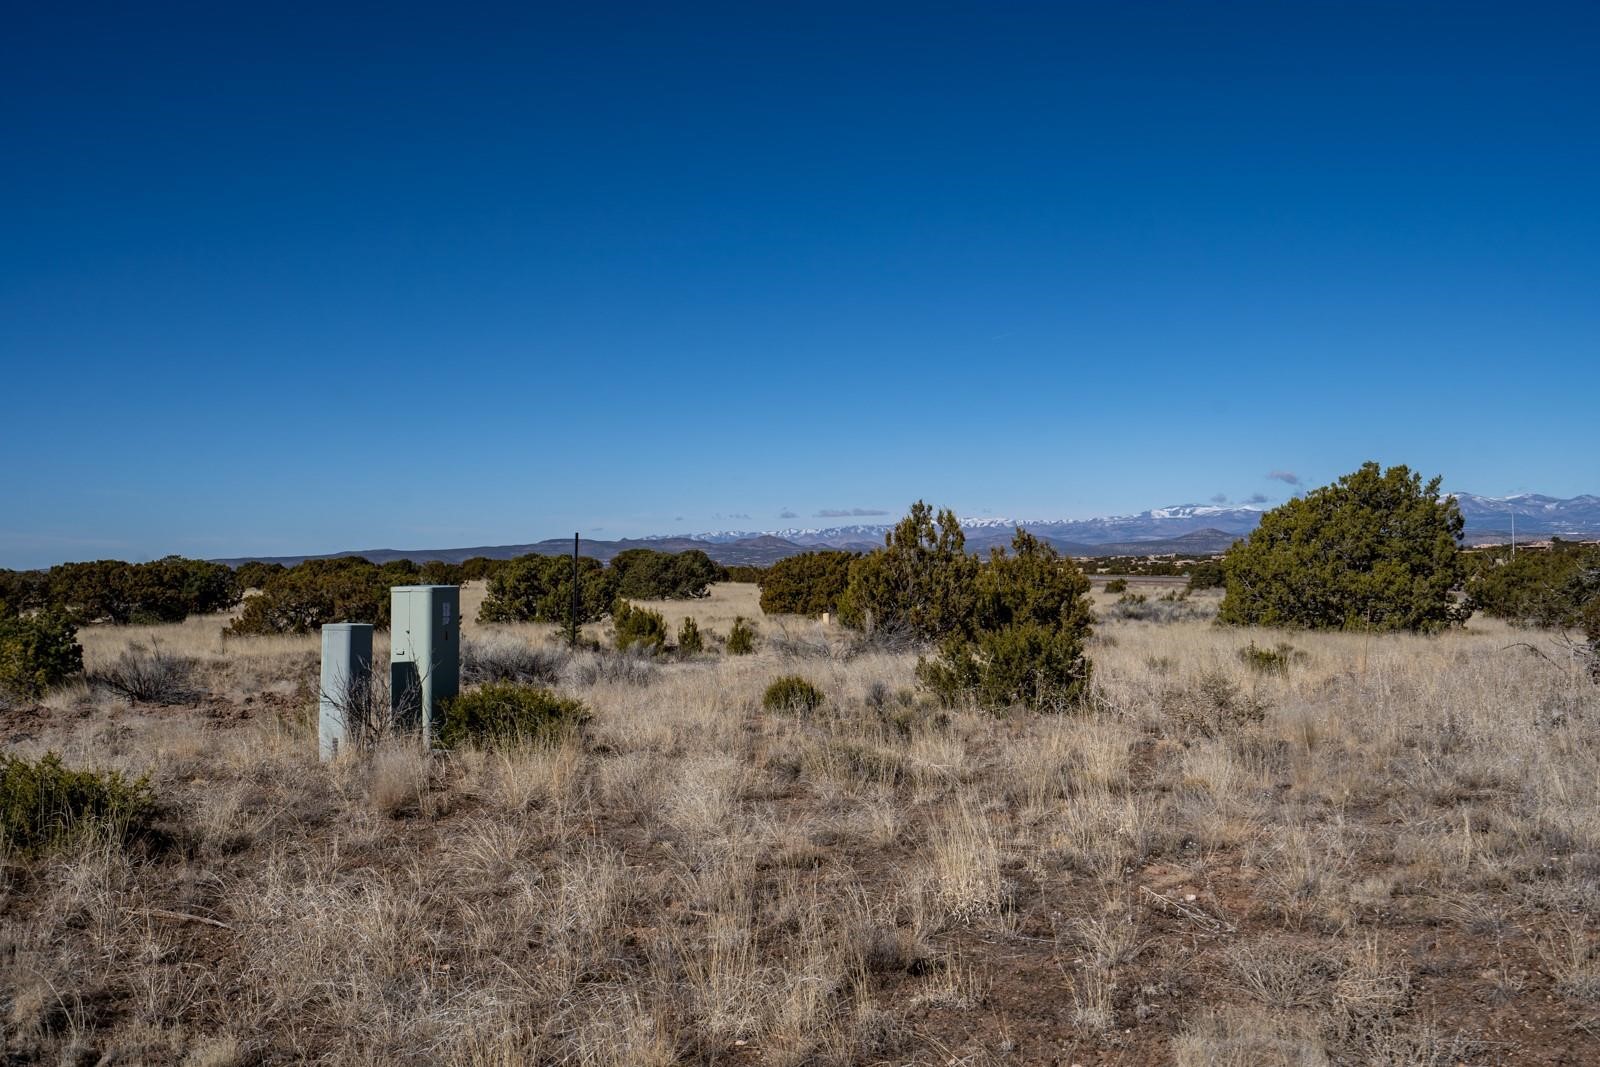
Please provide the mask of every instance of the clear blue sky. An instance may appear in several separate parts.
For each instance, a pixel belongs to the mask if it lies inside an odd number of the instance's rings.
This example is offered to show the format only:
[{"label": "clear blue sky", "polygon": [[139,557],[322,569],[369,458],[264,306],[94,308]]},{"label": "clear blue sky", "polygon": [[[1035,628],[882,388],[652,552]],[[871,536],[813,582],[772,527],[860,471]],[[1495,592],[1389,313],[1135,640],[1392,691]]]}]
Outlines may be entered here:
[{"label": "clear blue sky", "polygon": [[0,382],[0,566],[100,557],[205,556],[514,543],[580,530],[591,536],[827,524],[824,511],[901,511],[917,497],[970,514],[1068,518],[1291,490],[1269,471],[1319,484],[1370,458],[1443,474],[1449,487],[1485,493],[1600,490],[1600,5],[1185,3],[470,5],[45,5],[14,13],[0,42]]}]

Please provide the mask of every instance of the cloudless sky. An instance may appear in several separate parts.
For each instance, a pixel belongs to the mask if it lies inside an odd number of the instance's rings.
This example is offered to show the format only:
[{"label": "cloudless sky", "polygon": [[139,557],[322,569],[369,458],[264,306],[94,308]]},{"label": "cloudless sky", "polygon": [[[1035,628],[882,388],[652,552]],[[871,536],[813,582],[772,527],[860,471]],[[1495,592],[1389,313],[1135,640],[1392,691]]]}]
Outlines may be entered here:
[{"label": "cloudless sky", "polygon": [[1447,487],[1478,492],[1600,492],[1600,5],[1516,3],[1184,3],[887,4],[39,5],[12,11],[0,47],[0,566],[102,557],[217,556],[520,543],[579,530],[594,537],[838,523],[819,512],[902,511],[917,497],[965,513],[1065,519],[1292,490],[1274,470],[1317,485],[1372,459],[1445,475]]}]

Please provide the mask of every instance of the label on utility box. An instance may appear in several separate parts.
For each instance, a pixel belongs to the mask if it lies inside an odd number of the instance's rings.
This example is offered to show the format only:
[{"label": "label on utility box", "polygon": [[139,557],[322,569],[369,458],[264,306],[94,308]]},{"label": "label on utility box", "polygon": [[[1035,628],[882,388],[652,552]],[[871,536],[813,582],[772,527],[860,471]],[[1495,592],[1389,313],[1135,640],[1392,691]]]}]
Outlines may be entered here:
[{"label": "label on utility box", "polygon": [[442,623],[447,626],[450,622],[451,606],[449,601],[443,601],[441,605],[442,611]]}]

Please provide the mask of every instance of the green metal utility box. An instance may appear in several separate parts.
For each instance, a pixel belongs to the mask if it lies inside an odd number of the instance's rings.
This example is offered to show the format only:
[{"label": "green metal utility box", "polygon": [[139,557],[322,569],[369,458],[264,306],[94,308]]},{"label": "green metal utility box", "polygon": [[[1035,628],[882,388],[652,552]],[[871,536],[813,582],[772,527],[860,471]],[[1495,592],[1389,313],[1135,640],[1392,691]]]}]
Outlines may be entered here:
[{"label": "green metal utility box", "polygon": [[432,744],[443,724],[443,703],[459,693],[460,635],[460,588],[450,584],[391,587],[391,701],[396,726],[404,731],[420,729],[425,743]]}]

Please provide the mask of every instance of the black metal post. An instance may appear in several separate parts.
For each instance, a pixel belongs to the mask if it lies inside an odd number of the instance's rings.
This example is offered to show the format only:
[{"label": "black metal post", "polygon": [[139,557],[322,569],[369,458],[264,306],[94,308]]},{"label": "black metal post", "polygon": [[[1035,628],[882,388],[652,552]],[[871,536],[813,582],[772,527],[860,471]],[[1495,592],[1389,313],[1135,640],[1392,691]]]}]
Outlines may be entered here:
[{"label": "black metal post", "polygon": [[574,538],[572,561],[572,581],[573,587],[569,631],[569,645],[572,649],[576,649],[578,632],[579,596],[579,534],[575,531]]}]

